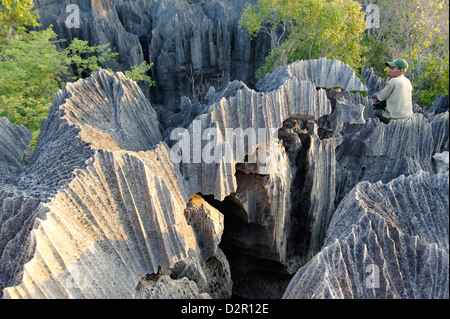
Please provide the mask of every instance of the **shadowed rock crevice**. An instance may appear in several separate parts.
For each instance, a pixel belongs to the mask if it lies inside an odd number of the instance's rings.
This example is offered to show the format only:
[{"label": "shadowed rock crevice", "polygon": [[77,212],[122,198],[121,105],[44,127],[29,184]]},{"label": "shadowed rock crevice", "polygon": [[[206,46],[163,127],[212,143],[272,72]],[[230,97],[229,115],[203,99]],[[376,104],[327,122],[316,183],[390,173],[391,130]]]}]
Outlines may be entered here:
[{"label": "shadowed rock crevice", "polygon": [[[217,247],[222,234],[223,222],[221,215],[200,198],[189,199],[181,183],[179,172],[172,164],[167,146],[161,140],[156,114],[136,84],[119,73],[114,74],[101,70],[90,78],[69,85],[57,94],[48,119],[44,122],[35,152],[27,167],[17,179],[17,184],[0,191],[0,264],[1,268],[0,281],[3,296],[9,298],[129,298],[134,296],[137,283],[146,274],[157,273],[158,267],[193,268],[202,275],[198,285],[206,293],[215,298],[228,298],[231,293],[231,283],[228,262]],[[214,275],[222,279],[219,283],[207,277]],[[187,271],[176,270],[181,274]]]},{"label": "shadowed rock crevice", "polygon": [[[88,79],[71,84],[57,94],[48,119],[44,121],[36,149],[25,168],[23,164],[24,146],[12,151],[11,136],[21,136],[23,145],[30,135],[14,125],[0,125],[8,139],[0,142],[0,150],[11,150],[7,155],[0,154],[0,167],[9,167],[0,192],[0,283],[4,298],[266,298],[415,298],[419,297],[448,298],[448,113],[417,112],[407,121],[393,121],[387,126],[375,118],[369,100],[347,90],[363,87],[350,67],[337,61],[320,59],[295,63],[269,75],[259,93],[240,81],[232,81],[221,91],[209,90],[202,102],[183,99],[181,117],[167,114],[173,128],[189,137],[190,144],[222,151],[227,145],[226,130],[262,130],[264,138],[240,153],[232,148],[228,158],[221,156],[212,161],[192,161],[202,153],[190,146],[187,158],[177,161],[176,141],[166,145],[171,129],[162,134],[156,112],[137,85],[120,74],[100,71]],[[382,278],[379,288],[364,289],[366,268],[377,264]],[[212,128],[218,137],[214,140],[193,140],[197,132]],[[328,78],[323,80],[317,70],[322,70]],[[110,7],[107,16],[115,11]]]},{"label": "shadowed rock crevice", "polygon": [[238,298],[251,299],[256,298],[273,299],[280,298],[292,277],[286,270],[284,265],[279,261],[280,257],[277,255],[272,246],[268,246],[267,231],[265,227],[273,228],[269,225],[263,226],[257,222],[252,222],[248,220],[248,215],[239,201],[235,196],[231,195],[221,201],[217,201],[211,196],[204,196],[207,201],[216,208],[223,213],[225,222],[224,227],[224,234],[220,246],[230,264],[231,276],[233,283],[233,298]]},{"label": "shadowed rock crevice", "polygon": [[[386,184],[380,182],[373,184],[366,182],[359,183],[341,202],[331,222],[323,248],[310,262],[297,272],[286,291],[284,298],[357,298],[396,299],[400,298],[411,299],[439,299],[448,297],[448,172],[432,175],[423,171],[408,177],[401,176]],[[435,199],[429,202],[430,195]]]}]

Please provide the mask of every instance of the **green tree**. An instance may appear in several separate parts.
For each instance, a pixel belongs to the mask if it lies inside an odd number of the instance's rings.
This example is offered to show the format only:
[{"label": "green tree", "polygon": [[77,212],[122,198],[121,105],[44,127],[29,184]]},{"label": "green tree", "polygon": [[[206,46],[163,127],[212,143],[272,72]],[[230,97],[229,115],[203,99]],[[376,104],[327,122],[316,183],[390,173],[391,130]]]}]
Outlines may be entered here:
[{"label": "green tree", "polygon": [[89,76],[101,68],[101,64],[108,60],[113,58],[119,54],[111,51],[109,47],[109,43],[104,45],[89,46],[88,41],[86,41],[74,38],[67,48],[63,51],[67,59],[65,63],[72,66],[76,74],[73,79],[77,80],[85,76]]},{"label": "green tree", "polygon": [[283,0],[258,0],[255,5],[249,5],[244,9],[242,17],[239,22],[239,26],[248,30],[253,38],[260,32],[270,34],[272,49],[263,66],[257,73],[257,77],[261,78],[267,73],[272,71],[277,67],[301,59],[308,59],[324,57],[332,59],[338,59],[348,64],[356,69],[362,66],[364,47],[361,43],[366,26],[360,4],[354,1],[346,0],[297,0],[293,1]]},{"label": "green tree", "polygon": [[39,26],[38,20],[39,16],[37,11],[31,11],[34,7],[34,0],[2,0],[0,3],[0,45],[4,44],[5,40],[10,37],[11,37],[14,32],[18,32],[21,33],[26,31],[26,26],[30,26],[35,27]]},{"label": "green tree", "polygon": [[48,107],[59,87],[61,76],[67,71],[67,66],[61,53],[56,49],[55,40],[56,36],[50,28],[41,32],[33,31],[12,36],[0,52],[0,116],[6,116],[12,123],[24,125],[33,132],[38,131],[41,119],[48,115]]},{"label": "green tree", "polygon": [[139,82],[144,83],[150,86],[154,86],[155,84],[151,77],[147,75],[153,65],[153,63],[148,64],[145,60],[141,64],[134,66],[131,67],[131,70],[126,70],[124,73],[126,77],[130,78],[139,83]]},{"label": "green tree", "polygon": [[[56,92],[65,85],[66,80],[74,80],[90,75],[101,68],[101,64],[117,55],[109,49],[109,44],[89,46],[87,41],[75,39],[62,51],[57,50],[57,42],[62,42],[51,28],[38,31],[29,31],[26,27],[39,27],[37,11],[32,11],[34,1],[7,0],[0,3],[0,116],[5,116],[13,123],[26,126],[34,135],[31,145],[33,147],[37,139],[41,120],[47,117]],[[125,75],[138,82],[154,85],[153,81],[147,74],[151,67],[145,60],[139,65],[132,67],[131,70],[125,71]],[[75,72],[75,76],[70,79],[69,72],[70,67]]]}]

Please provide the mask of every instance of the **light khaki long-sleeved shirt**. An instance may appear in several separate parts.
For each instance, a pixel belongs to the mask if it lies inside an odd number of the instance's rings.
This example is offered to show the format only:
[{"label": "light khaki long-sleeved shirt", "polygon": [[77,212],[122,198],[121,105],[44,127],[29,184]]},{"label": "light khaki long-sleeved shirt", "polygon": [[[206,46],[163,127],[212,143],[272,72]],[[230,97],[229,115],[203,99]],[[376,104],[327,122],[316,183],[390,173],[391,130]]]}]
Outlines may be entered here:
[{"label": "light khaki long-sleeved shirt", "polygon": [[389,79],[386,84],[386,87],[381,91],[376,96],[379,101],[386,101],[386,107],[384,112],[383,110],[383,116],[390,119],[397,120],[405,120],[413,115],[412,94],[412,86],[410,81],[404,75],[400,75],[396,77]]}]

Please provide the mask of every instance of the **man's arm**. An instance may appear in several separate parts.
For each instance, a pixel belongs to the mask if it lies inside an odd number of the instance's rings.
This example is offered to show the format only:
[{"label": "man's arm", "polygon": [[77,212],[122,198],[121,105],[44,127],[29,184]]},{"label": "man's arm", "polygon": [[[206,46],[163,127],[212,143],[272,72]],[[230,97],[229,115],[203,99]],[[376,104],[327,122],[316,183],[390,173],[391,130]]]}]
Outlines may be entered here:
[{"label": "man's arm", "polygon": [[381,91],[377,93],[374,94],[374,97],[379,101],[384,101],[388,99],[388,98],[391,94],[395,86],[395,85],[392,80],[391,81],[387,81],[385,88]]}]

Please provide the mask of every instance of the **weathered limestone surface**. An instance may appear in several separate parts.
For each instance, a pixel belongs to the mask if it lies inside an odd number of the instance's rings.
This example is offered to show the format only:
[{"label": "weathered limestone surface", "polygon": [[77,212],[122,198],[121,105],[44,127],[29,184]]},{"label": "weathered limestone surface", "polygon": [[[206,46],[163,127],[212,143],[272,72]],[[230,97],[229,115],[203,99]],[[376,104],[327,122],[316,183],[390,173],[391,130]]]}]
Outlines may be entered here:
[{"label": "weathered limestone surface", "polygon": [[408,177],[402,176],[386,184],[363,182],[357,185],[344,199],[339,206],[331,221],[323,248],[314,258],[295,275],[285,293],[283,298],[415,298],[420,299],[449,298],[449,253],[448,249],[449,227],[449,199],[448,195],[449,183],[448,172],[433,175],[423,171]]},{"label": "weathered limestone surface", "polygon": [[[375,118],[368,99],[345,92],[327,91],[334,113],[328,118],[336,141],[336,205],[340,204],[326,232],[327,236],[319,253],[313,257],[309,263],[300,269],[290,283],[284,295],[285,298],[448,298],[448,175],[445,162],[448,151],[448,112],[418,112],[407,121],[393,121],[386,126]],[[334,117],[341,113],[338,108],[344,103],[364,106],[364,121],[340,124]],[[371,78],[367,83],[370,91],[380,90],[382,83]]]},{"label": "weathered limestone surface", "polygon": [[257,84],[258,89],[262,91],[270,91],[279,87],[288,79],[294,77],[300,80],[305,80],[313,82],[317,88],[340,89],[351,91],[367,91],[367,87],[362,83],[356,75],[353,69],[341,61],[331,60],[324,58],[314,60],[304,60],[295,62],[288,65],[277,68],[273,73],[269,74]]},{"label": "weathered limestone surface", "polygon": [[444,95],[446,96],[440,96],[430,108],[428,111],[430,113],[436,113],[436,114],[440,113],[444,113],[449,111],[449,95]]},{"label": "weathered limestone surface", "polygon": [[337,201],[341,199],[360,181],[364,180],[374,182],[381,180],[385,183],[403,174],[410,175],[421,171],[434,172],[432,156],[448,149],[448,112],[427,118],[420,114],[415,114],[406,121],[393,121],[386,125],[380,125],[379,119],[368,119],[364,126],[346,126],[341,132],[343,139],[336,151],[336,155],[338,166],[338,177]]},{"label": "weathered limestone surface", "polygon": [[0,142],[0,188],[9,182],[8,180],[18,176],[23,170],[31,150],[28,146],[33,135],[23,126],[19,126],[11,124],[6,117],[0,117],[0,133],[1,137]]},{"label": "weathered limestone surface", "polygon": [[166,275],[153,278],[146,278],[139,283],[135,297],[135,299],[211,299],[210,295],[206,293],[200,293],[198,288],[195,282],[184,277],[181,279],[175,280]]},{"label": "weathered limestone surface", "polygon": [[[316,73],[322,69],[336,73],[337,83],[328,82],[331,87],[339,87],[341,78],[347,78],[348,73],[354,76],[354,71],[347,66],[338,61],[332,61],[325,59],[320,59],[289,65],[292,74],[301,74],[302,71],[295,71],[300,68],[317,70],[310,74],[306,72],[303,76],[305,80],[300,80],[294,75],[275,84],[280,85],[275,89],[267,89],[263,92],[257,92],[248,88],[244,83],[231,97],[223,98],[209,106],[205,113],[196,118],[189,128],[190,136],[196,136],[195,125],[199,125],[200,130],[216,125],[221,133],[217,140],[221,140],[220,144],[227,142],[226,128],[240,128],[244,131],[249,128],[267,130],[267,142],[271,136],[269,130],[276,131],[281,128],[285,120],[292,117],[303,118],[318,122],[321,118],[329,116],[333,110],[325,90],[316,90],[317,83],[313,82]],[[235,191],[236,187],[234,176],[234,165],[217,164],[212,170],[210,165],[205,169],[202,163],[195,165],[189,164],[181,168],[185,176],[189,176],[189,185],[191,185],[192,193],[200,192],[204,194],[212,194],[217,199],[221,200],[230,193]],[[343,123],[364,123],[361,113],[365,110],[363,105],[354,106],[347,103],[346,107],[339,105],[338,110],[330,118],[336,129],[342,127]],[[211,172],[227,172],[223,177],[216,173],[216,178],[210,178],[205,175]],[[350,79],[355,86],[359,82],[360,89],[364,87],[357,77]],[[223,188],[217,188],[216,182]],[[354,114],[354,116],[347,117],[347,114]],[[346,79],[344,87],[348,88]],[[306,78],[308,75],[314,78],[312,79]],[[225,179],[218,182],[217,178]],[[192,146],[196,140],[192,140]],[[272,78],[273,74],[267,77]]]},{"label": "weathered limestone surface", "polygon": [[[132,1],[118,0],[96,1],[75,0],[68,2],[60,2],[49,0],[37,0],[36,4],[44,28],[52,24],[56,33],[62,38],[70,40],[75,37],[88,41],[92,44],[111,44],[112,49],[120,55],[105,65],[117,71],[122,71],[145,60],[154,64],[151,77],[158,83],[151,93],[152,102],[163,105],[172,112],[179,108],[179,101],[182,96],[200,97],[206,93],[210,85],[217,87],[224,86],[232,79],[255,83],[254,72],[264,61],[265,55],[270,49],[270,41],[265,37],[259,37],[251,42],[248,32],[239,28],[237,23],[246,4],[254,1],[243,0],[233,1],[216,0],[212,1],[194,0],[136,0]],[[69,4],[78,6],[81,20],[79,27],[71,27],[65,23],[74,9],[66,11]]]},{"label": "weathered limestone surface", "polygon": [[379,92],[384,88],[386,81],[382,79],[375,75],[374,71],[371,67],[371,69],[366,69],[362,71],[362,75],[365,79],[365,84],[367,85],[368,89],[368,97],[371,98],[375,92]]},{"label": "weathered limestone surface", "polygon": [[[227,261],[217,247],[223,231],[223,216],[200,198],[191,200],[189,213],[184,213],[189,201],[182,185],[178,170],[172,164],[167,146],[161,140],[156,114],[136,84],[122,75],[99,70],[93,77],[69,85],[57,94],[48,119],[43,124],[36,149],[30,162],[11,191],[5,190],[0,192],[0,281],[4,298],[133,298],[139,281],[147,275],[157,273],[160,267],[172,267],[189,279],[194,279],[201,292],[216,297],[228,298],[231,294],[231,283]],[[207,279],[214,270],[218,276],[221,289],[210,286],[214,280]],[[204,238],[210,244],[203,249],[199,244]],[[180,262],[191,271],[180,271]],[[193,269],[196,275],[189,277]]]},{"label": "weathered limestone surface", "polygon": [[[260,91],[255,91],[239,80],[231,82],[222,90],[210,89],[202,102],[183,97],[177,116],[168,111],[169,129],[162,128],[157,114],[138,86],[120,73],[98,72],[90,78],[69,85],[57,94],[49,116],[42,124],[37,147],[27,165],[23,167],[23,154],[29,135],[23,129],[0,122],[0,130],[23,136],[23,148],[11,150],[9,142],[0,142],[0,160],[15,163],[6,184],[0,188],[0,287],[5,298],[228,298],[232,295],[250,298],[327,298],[350,297],[448,298],[448,212],[448,170],[440,164],[449,144],[448,112],[418,112],[408,121],[393,121],[386,126],[375,117],[369,99],[349,91],[366,89],[348,66],[338,61],[321,59],[298,62],[277,70],[260,83]],[[380,288],[363,289],[369,266],[380,271]],[[243,145],[237,145],[236,135],[246,135]],[[181,138],[189,146],[178,150]],[[414,279],[404,284],[405,274]],[[424,285],[429,278],[434,285]]]},{"label": "weathered limestone surface", "polygon": [[445,151],[441,153],[436,153],[433,157],[433,158],[435,165],[436,170],[438,173],[444,171],[449,171],[449,152],[447,151]]}]

